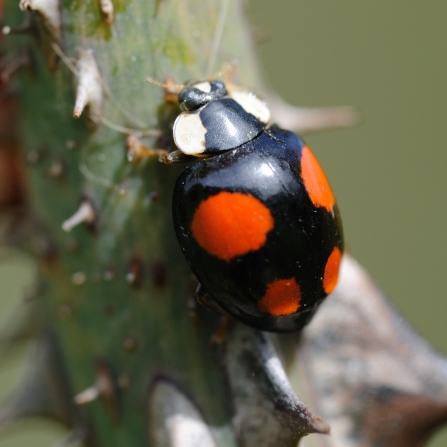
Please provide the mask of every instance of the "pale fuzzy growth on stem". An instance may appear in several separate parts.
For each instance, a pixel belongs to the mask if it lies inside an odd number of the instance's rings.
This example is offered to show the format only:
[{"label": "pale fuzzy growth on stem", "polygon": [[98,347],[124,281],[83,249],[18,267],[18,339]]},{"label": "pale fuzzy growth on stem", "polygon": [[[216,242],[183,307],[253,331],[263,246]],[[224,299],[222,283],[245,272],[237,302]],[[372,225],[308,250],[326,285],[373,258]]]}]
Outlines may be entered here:
[{"label": "pale fuzzy growth on stem", "polygon": [[81,115],[85,107],[89,106],[89,118],[96,124],[100,123],[102,115],[102,108],[104,97],[104,93],[100,75],[96,61],[91,51],[85,50],[81,50],[77,65],[78,79],[75,107],[73,113],[74,118],[79,118]]}]

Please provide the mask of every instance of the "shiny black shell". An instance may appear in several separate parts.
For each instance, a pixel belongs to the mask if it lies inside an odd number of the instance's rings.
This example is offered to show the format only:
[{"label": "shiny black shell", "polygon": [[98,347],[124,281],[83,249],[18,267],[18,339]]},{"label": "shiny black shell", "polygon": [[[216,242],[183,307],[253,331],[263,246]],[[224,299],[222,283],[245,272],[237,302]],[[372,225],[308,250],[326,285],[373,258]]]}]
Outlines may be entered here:
[{"label": "shiny black shell", "polygon": [[203,126],[207,131],[205,137],[206,154],[215,154],[220,153],[225,150],[233,149],[251,140],[261,133],[265,129],[265,124],[246,111],[233,99],[227,97],[210,102],[202,108],[199,115]]},{"label": "shiny black shell", "polygon": [[[185,169],[179,177],[175,186],[173,200],[173,211],[174,225],[180,246],[190,266],[200,282],[213,299],[226,311],[241,322],[261,330],[285,332],[298,330],[307,324],[320,303],[326,296],[322,283],[326,261],[336,246],[343,252],[343,239],[342,228],[337,206],[330,213],[325,207],[317,207],[312,203],[301,177],[301,156],[304,144],[300,138],[291,132],[271,127],[252,140],[234,149],[200,161]],[[268,233],[266,243],[259,249],[238,257],[228,262],[211,255],[200,246],[192,235],[191,222],[200,202],[221,191],[238,192],[254,196],[267,206],[275,220],[275,227]],[[302,296],[300,309],[291,315],[273,316],[260,311],[257,304],[271,282],[279,278],[295,278],[301,289]]]}]

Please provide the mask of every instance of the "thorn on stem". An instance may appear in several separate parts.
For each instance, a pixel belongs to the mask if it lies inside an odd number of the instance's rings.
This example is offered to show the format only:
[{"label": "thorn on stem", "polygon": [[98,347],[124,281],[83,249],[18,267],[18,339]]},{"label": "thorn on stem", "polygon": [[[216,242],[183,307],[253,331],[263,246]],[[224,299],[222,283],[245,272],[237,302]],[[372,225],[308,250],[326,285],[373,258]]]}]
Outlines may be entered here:
[{"label": "thorn on stem", "polygon": [[38,12],[43,19],[43,23],[47,31],[53,38],[56,42],[60,43],[61,27],[60,5],[58,0],[20,0],[19,7],[24,11],[29,10]]},{"label": "thorn on stem", "polygon": [[77,65],[78,75],[77,82],[78,80],[75,104],[73,112],[73,118],[79,119],[84,109],[88,106],[89,108],[89,117],[96,126],[102,121],[102,109],[104,97],[104,92],[98,67],[95,59],[91,51],[87,50],[81,50]]},{"label": "thorn on stem", "polygon": [[150,444],[157,447],[167,446],[176,447],[217,447],[214,437],[209,427],[193,402],[173,384],[165,380],[161,379],[156,382],[149,398],[148,407],[148,429],[151,443]]},{"label": "thorn on stem", "polygon": [[359,113],[355,108],[348,106],[321,108],[304,108],[292,106],[276,95],[269,95],[268,101],[271,111],[273,120],[281,127],[300,133],[319,131],[337,128],[351,127],[357,123],[359,119]]},{"label": "thorn on stem", "polygon": [[71,231],[73,228],[82,223],[85,223],[93,227],[97,219],[97,216],[93,205],[91,201],[87,199],[83,199],[77,211],[68,219],[62,223],[62,229],[67,232]]},{"label": "thorn on stem", "polygon": [[97,384],[91,386],[75,396],[74,398],[74,402],[78,405],[83,405],[90,402],[97,400],[101,395],[101,391]]},{"label": "thorn on stem", "polygon": [[96,381],[94,385],[86,389],[74,397],[74,402],[78,405],[83,405],[101,398],[108,411],[110,417],[114,422],[118,422],[120,415],[119,407],[118,384],[116,378],[108,364],[103,359],[96,361]]},{"label": "thorn on stem", "polygon": [[[270,334],[255,330],[235,322],[228,332],[223,344],[224,356],[224,364],[226,365],[235,413],[233,420],[238,430],[242,444],[264,447],[284,445],[297,445],[299,439],[308,434],[315,433],[328,434],[331,428],[325,421],[313,414],[294,392],[281,362],[272,343]],[[276,417],[272,418],[273,413]]]}]

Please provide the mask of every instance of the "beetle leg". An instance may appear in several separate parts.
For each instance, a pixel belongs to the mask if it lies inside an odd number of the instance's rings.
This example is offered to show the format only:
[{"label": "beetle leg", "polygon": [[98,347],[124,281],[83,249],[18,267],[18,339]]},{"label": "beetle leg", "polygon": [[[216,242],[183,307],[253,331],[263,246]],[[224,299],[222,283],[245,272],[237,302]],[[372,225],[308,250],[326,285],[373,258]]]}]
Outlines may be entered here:
[{"label": "beetle leg", "polygon": [[234,319],[221,308],[209,294],[203,286],[199,284],[196,291],[196,297],[198,302],[213,311],[221,314],[221,319],[219,324],[217,328],[214,332],[209,342],[209,348],[222,343],[226,335],[228,330],[231,326],[234,321]]},{"label": "beetle leg", "polygon": [[182,163],[190,161],[191,161],[198,158],[197,157],[185,154],[179,150],[176,150],[169,153],[166,152],[159,160],[166,164],[177,163]]},{"label": "beetle leg", "polygon": [[198,302],[202,305],[208,308],[213,311],[221,314],[224,313],[223,309],[220,307],[206,290],[203,286],[202,284],[199,284],[196,290],[196,297]]},{"label": "beetle leg", "polygon": [[216,345],[221,345],[224,340],[228,332],[232,325],[236,321],[231,316],[227,314],[222,316],[219,325],[216,330],[213,334],[209,342],[210,349]]},{"label": "beetle leg", "polygon": [[168,155],[167,151],[163,149],[155,149],[149,148],[141,142],[137,135],[132,133],[127,135],[126,141],[127,149],[127,158],[129,162],[135,163],[139,161],[144,158],[151,157],[156,157],[159,161],[163,161],[164,157]]}]

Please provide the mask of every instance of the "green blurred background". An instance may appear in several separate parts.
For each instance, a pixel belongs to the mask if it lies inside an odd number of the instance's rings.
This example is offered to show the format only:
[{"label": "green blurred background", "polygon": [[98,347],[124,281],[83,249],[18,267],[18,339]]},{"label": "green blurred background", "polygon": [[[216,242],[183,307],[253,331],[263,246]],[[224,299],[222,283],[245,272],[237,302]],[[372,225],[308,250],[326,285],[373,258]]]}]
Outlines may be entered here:
[{"label": "green blurred background", "polygon": [[[268,38],[259,48],[262,64],[271,86],[291,103],[302,106],[355,105],[363,115],[361,124],[353,129],[333,131],[305,137],[325,168],[338,197],[349,250],[369,271],[407,320],[440,351],[447,355],[447,294],[444,288],[446,282],[447,252],[447,147],[447,4],[445,0],[399,2],[339,0],[335,1],[250,0],[250,15],[259,32]],[[27,258],[17,253],[0,252],[0,324],[5,324],[23,294],[23,289],[32,276],[32,267]],[[0,435],[0,447],[49,447],[61,439],[64,431],[54,425],[34,423],[16,426]],[[5,360],[0,357],[0,394],[4,396],[19,378],[26,347]],[[447,429],[430,442],[431,447],[446,447]]]}]

